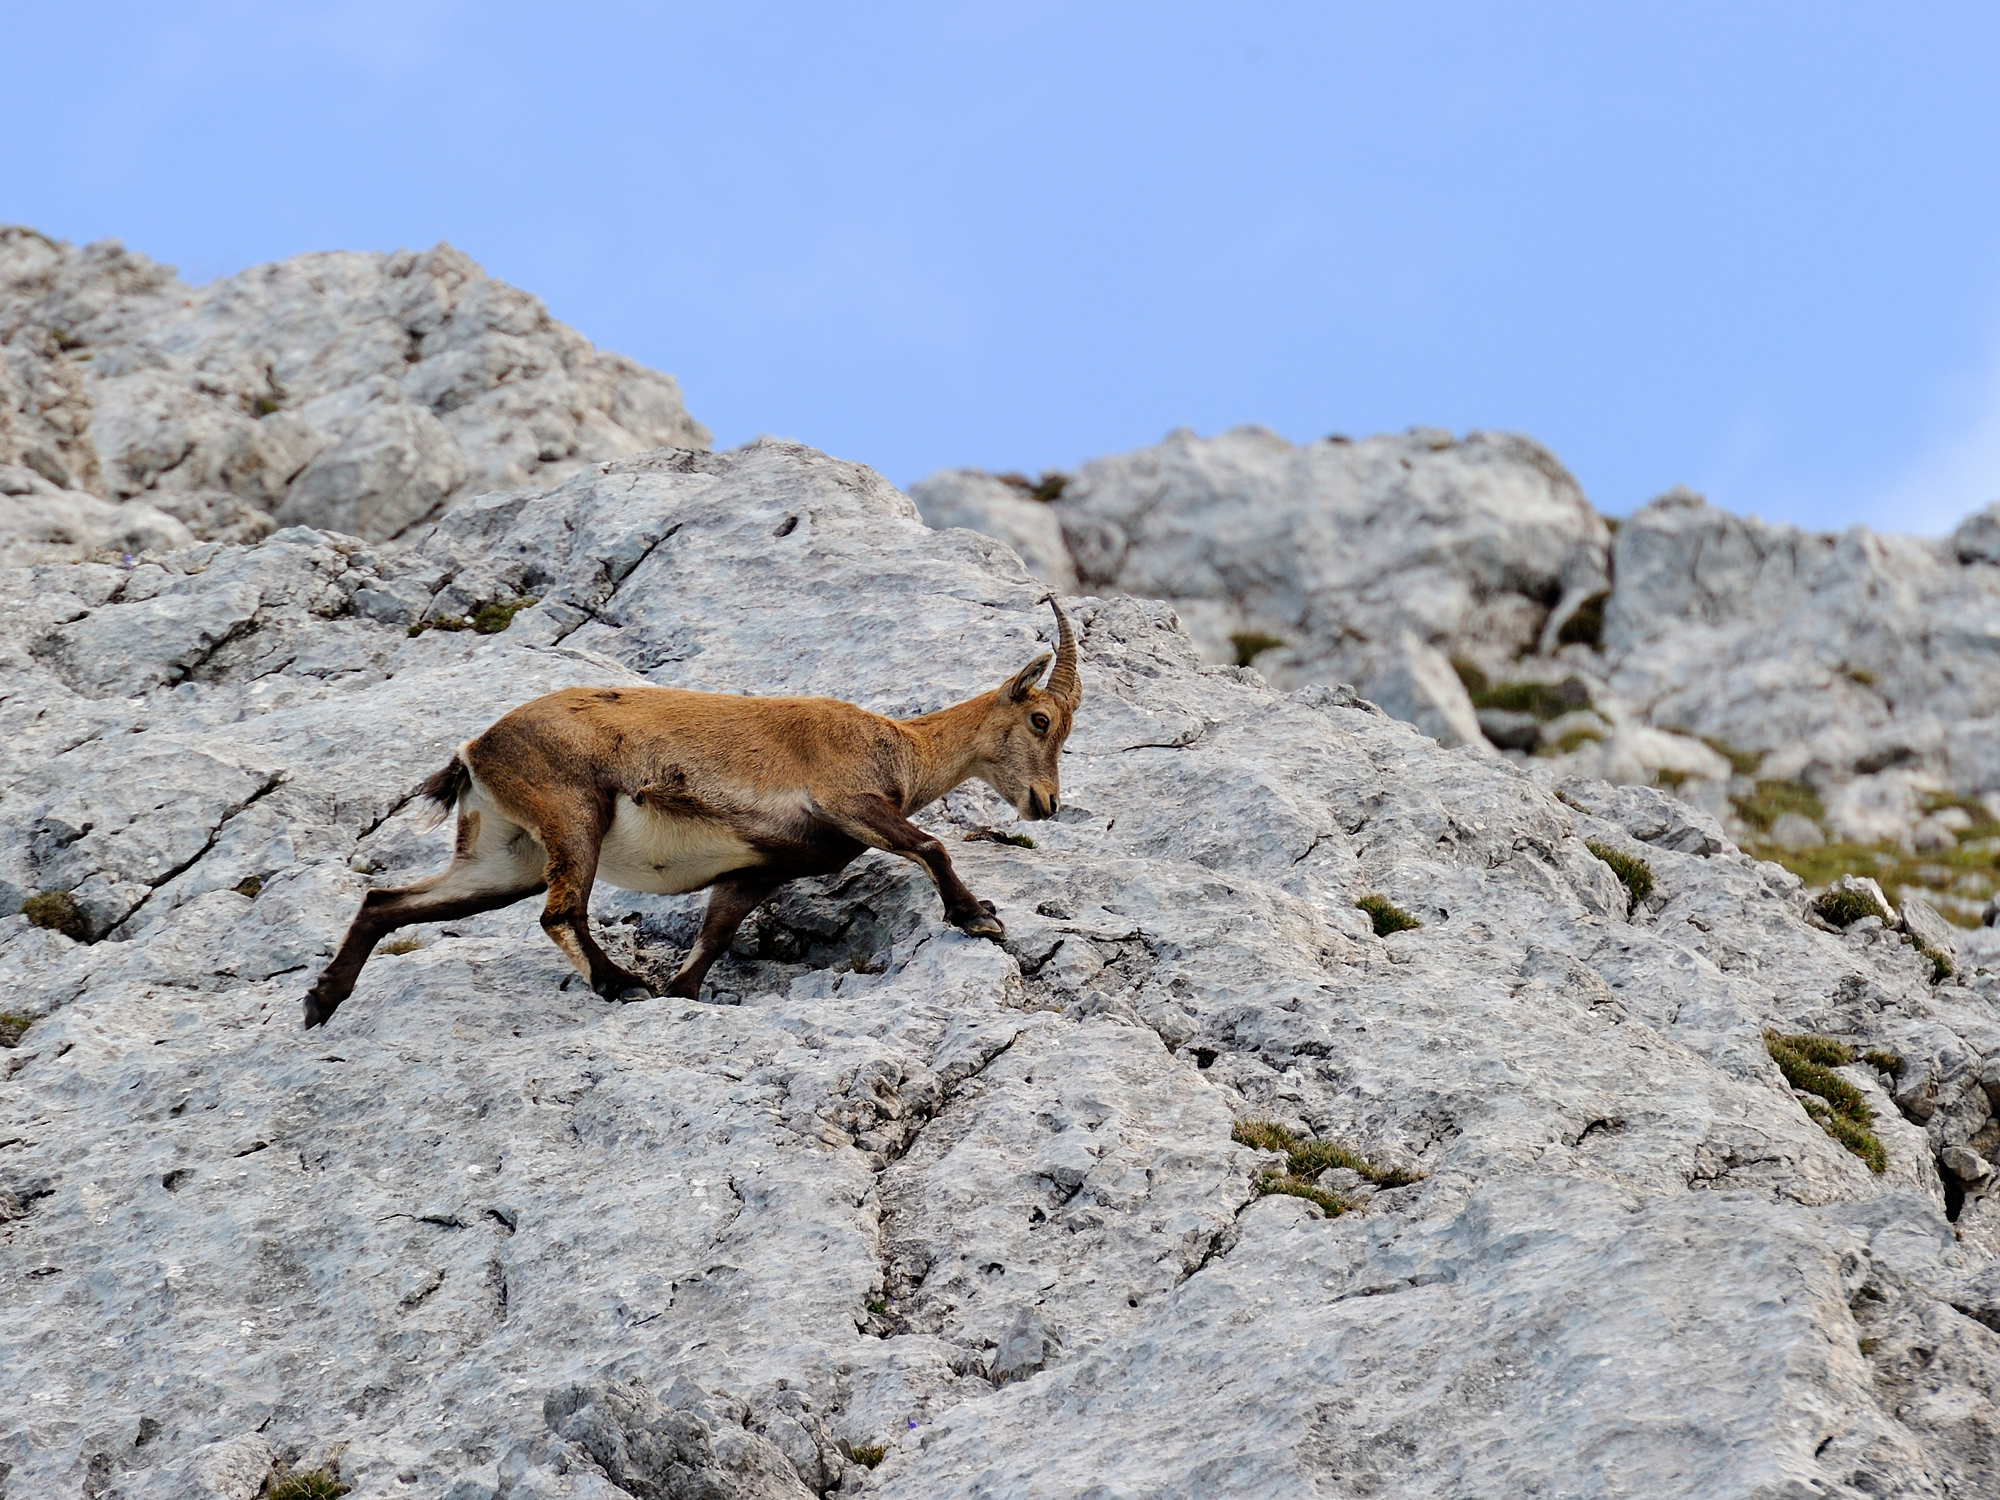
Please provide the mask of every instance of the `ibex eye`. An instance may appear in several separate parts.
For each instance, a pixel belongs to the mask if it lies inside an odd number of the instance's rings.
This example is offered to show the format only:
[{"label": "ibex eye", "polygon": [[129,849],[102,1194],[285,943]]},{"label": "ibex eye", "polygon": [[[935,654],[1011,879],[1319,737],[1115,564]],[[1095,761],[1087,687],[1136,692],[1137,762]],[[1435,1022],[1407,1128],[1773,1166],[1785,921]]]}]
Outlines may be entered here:
[{"label": "ibex eye", "polygon": [[1037,712],[1031,716],[1030,722],[1037,733],[1046,733],[1050,726],[1050,721],[1047,715]]}]

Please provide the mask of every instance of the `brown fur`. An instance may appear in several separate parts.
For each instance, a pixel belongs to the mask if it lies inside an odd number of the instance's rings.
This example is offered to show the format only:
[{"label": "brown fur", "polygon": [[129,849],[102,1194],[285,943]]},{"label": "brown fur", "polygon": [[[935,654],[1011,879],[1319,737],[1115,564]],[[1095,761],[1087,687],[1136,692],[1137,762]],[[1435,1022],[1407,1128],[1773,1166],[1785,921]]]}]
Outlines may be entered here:
[{"label": "brown fur", "polygon": [[1060,808],[1057,760],[1081,695],[1070,628],[1059,608],[1060,652],[1046,687],[1034,686],[1052,658],[1042,654],[998,689],[931,714],[900,722],[828,698],[756,698],[658,688],[570,689],[543,696],[505,715],[424,783],[422,794],[459,815],[453,863],[444,873],[401,888],[369,891],[335,957],[305,997],[306,1025],[322,1025],[348,996],[373,948],[388,933],[412,923],[457,920],[547,891],[542,926],[601,996],[633,1000],[651,994],[642,980],[609,960],[589,932],[586,904],[596,878],[653,892],[711,888],[701,933],[666,992],[691,999],[745,916],[786,880],[836,871],[871,846],[921,863],[941,891],[947,919],[970,934],[999,938],[1005,930],[991,904],[979,901],[959,878],[943,846],[908,818],[968,779],[983,778],[1031,820],[1050,817]]}]

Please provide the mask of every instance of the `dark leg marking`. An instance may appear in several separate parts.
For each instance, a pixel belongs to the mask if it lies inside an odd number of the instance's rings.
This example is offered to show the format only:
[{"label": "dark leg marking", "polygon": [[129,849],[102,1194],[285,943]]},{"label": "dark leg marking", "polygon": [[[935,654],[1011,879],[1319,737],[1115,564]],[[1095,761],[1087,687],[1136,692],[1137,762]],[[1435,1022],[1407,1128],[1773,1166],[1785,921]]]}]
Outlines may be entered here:
[{"label": "dark leg marking", "polygon": [[922,865],[935,881],[944,903],[947,920],[970,935],[999,938],[1006,932],[992,905],[977,899],[958,875],[943,844],[910,822],[886,796],[870,793],[823,814],[844,831],[870,845],[899,855]]},{"label": "dark leg marking", "polygon": [[665,990],[667,996],[697,1000],[706,973],[728,947],[743,919],[784,883],[786,877],[755,872],[746,872],[722,877],[712,884],[700,932],[691,950]]}]

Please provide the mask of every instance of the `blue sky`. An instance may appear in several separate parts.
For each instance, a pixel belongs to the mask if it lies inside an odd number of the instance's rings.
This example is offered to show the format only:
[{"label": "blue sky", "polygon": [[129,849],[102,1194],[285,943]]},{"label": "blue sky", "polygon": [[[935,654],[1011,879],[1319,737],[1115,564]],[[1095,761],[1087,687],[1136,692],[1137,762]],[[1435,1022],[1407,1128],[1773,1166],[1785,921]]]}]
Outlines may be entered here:
[{"label": "blue sky", "polygon": [[456,244],[604,346],[673,372],[722,445],[776,432],[873,465],[903,485],[944,464],[1039,470],[1153,442],[1170,429],[1261,422],[1297,440],[1423,425],[1524,430],[1549,445],[1613,514],[1681,482],[1734,509],[1816,525],[1940,532],[2000,490],[2000,10],[1971,6],[1788,5],[538,5],[374,0],[18,7],[8,21],[10,139],[0,173],[0,216],[79,242],[111,235],[199,280],[305,250]]}]

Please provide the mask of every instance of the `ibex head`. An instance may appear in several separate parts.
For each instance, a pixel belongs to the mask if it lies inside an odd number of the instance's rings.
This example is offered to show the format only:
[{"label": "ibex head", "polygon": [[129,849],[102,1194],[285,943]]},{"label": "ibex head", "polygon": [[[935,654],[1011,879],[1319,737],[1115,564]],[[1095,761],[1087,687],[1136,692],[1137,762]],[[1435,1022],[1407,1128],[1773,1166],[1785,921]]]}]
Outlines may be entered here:
[{"label": "ibex head", "polygon": [[1059,756],[1081,699],[1076,643],[1070,624],[1052,595],[1047,597],[1058,624],[1058,646],[1046,684],[1036,686],[1052,659],[1047,652],[1036,657],[1000,687],[980,737],[980,764],[976,773],[1011,803],[1023,817],[1036,821],[1054,816],[1060,806]]}]

